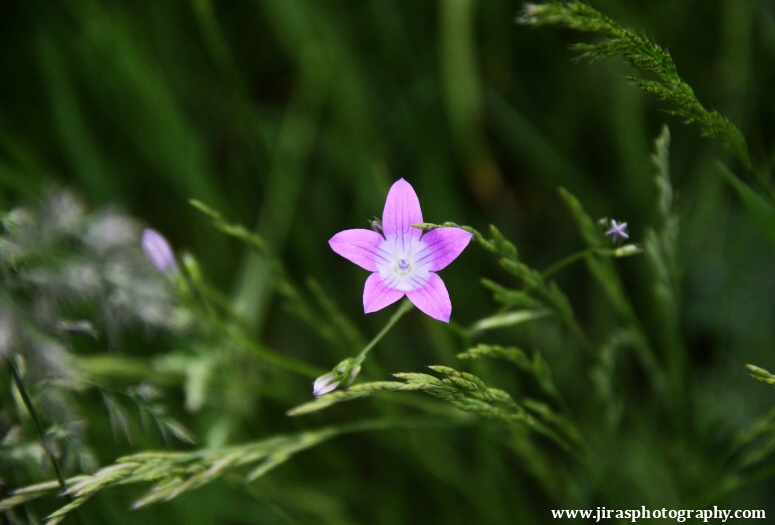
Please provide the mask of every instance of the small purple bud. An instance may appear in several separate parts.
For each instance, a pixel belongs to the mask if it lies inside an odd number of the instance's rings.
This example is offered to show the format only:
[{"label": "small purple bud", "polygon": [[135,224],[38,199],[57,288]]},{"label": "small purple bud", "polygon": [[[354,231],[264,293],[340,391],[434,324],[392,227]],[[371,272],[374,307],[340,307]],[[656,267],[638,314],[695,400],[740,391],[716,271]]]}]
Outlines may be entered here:
[{"label": "small purple bud", "polygon": [[321,376],[316,379],[313,385],[313,396],[318,397],[335,390],[339,384],[339,381],[336,381],[333,373],[328,373]]},{"label": "small purple bud", "polygon": [[625,232],[628,226],[628,222],[623,222],[618,225],[615,219],[611,219],[611,227],[605,234],[613,243],[617,244],[620,242],[629,238],[629,235]]},{"label": "small purple bud", "polygon": [[10,344],[12,336],[12,326],[10,314],[4,307],[0,306],[0,358],[6,357],[9,353]]},{"label": "small purple bud", "polygon": [[166,238],[161,234],[155,230],[149,228],[143,231],[141,245],[148,258],[159,271],[169,276],[177,274],[179,270],[172,248]]}]

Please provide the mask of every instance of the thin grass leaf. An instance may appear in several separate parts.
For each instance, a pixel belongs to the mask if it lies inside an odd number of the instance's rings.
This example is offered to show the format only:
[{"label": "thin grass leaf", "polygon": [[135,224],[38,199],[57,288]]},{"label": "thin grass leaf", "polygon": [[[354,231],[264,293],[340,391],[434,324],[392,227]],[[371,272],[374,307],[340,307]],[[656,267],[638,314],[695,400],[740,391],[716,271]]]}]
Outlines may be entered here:
[{"label": "thin grass leaf", "polygon": [[[734,447],[740,455],[736,462],[738,471],[742,471],[751,467],[765,463],[772,456],[775,451],[775,408],[753,423],[747,428],[738,433],[735,440]],[[773,383],[766,383],[773,386]]]},{"label": "thin grass leaf", "polygon": [[266,474],[271,470],[282,464],[292,457],[291,454],[285,453],[278,453],[268,458],[246,476],[246,481],[251,482]]},{"label": "thin grass leaf", "polygon": [[531,399],[522,399],[523,406],[542,420],[548,426],[555,429],[575,447],[582,447],[584,441],[579,429],[567,418],[553,410],[550,406],[542,402]]},{"label": "thin grass leaf", "polygon": [[755,221],[771,242],[775,243],[775,207],[772,202],[764,198],[743,181],[738,178],[734,173],[721,163],[717,163],[717,168],[720,175],[733,189],[737,194],[743,204]]},{"label": "thin grass leaf", "polygon": [[163,426],[176,438],[180,441],[186,443],[193,445],[197,443],[195,436],[179,422],[173,419],[164,416],[160,421]]},{"label": "thin grass leaf", "polygon": [[262,238],[242,225],[229,222],[225,218],[221,213],[202,202],[196,199],[190,199],[189,202],[193,207],[208,217],[215,228],[225,234],[238,239],[245,243],[261,254],[267,254],[267,245]]},{"label": "thin grass leaf", "polygon": [[49,523],[58,523],[62,521],[69,513],[75,510],[81,506],[89,500],[92,496],[84,496],[82,497],[78,497],[74,499],[69,503],[48,516],[46,519],[49,520]]},{"label": "thin grass leaf", "polygon": [[175,477],[167,480],[163,483],[160,483],[156,485],[145,495],[132,503],[132,509],[135,510],[157,503],[169,500],[171,495],[177,488],[185,483],[184,479]]},{"label": "thin grass leaf", "polygon": [[548,316],[552,313],[548,309],[544,309],[526,310],[522,310],[502,313],[481,319],[474,323],[469,330],[471,335],[494,329],[511,327]]},{"label": "thin grass leaf", "polygon": [[[40,492],[25,492],[19,493],[19,491],[14,491],[12,495],[0,501],[0,512],[5,512],[16,507],[27,503],[45,495],[53,489]],[[53,483],[58,487],[58,482]]]}]

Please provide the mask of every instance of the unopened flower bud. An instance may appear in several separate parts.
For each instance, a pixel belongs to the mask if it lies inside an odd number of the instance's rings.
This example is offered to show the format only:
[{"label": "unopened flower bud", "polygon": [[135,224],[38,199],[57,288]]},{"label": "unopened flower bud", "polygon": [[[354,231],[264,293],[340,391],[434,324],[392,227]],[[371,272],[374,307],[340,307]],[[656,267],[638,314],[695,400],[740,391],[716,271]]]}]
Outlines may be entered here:
[{"label": "unopened flower bud", "polygon": [[614,254],[615,257],[625,257],[638,254],[643,252],[643,250],[640,246],[633,244],[627,244],[615,249]]},{"label": "unopened flower bud", "polygon": [[141,244],[144,251],[155,267],[162,273],[169,276],[177,274],[179,270],[172,248],[166,238],[161,234],[155,230],[149,228],[143,231]]},{"label": "unopened flower bud", "polygon": [[199,265],[197,260],[191,253],[187,252],[183,252],[181,258],[182,264],[187,274],[193,282],[202,282],[202,271]]},{"label": "unopened flower bud", "polygon": [[333,372],[330,372],[321,376],[316,379],[313,385],[313,396],[318,397],[330,392],[337,388],[339,381],[337,381]]},{"label": "unopened flower bud", "polygon": [[2,306],[0,306],[0,358],[6,357],[10,352],[10,347],[12,335],[12,325],[10,313]]}]

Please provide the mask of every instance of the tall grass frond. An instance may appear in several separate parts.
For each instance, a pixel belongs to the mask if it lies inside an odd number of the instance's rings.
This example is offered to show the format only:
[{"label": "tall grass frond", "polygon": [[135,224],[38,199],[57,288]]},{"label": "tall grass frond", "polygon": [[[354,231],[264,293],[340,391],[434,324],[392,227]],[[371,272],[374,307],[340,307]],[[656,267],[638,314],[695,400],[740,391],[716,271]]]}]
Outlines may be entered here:
[{"label": "tall grass frond", "polygon": [[[411,428],[426,426],[429,422],[425,420],[400,420],[381,419],[362,421],[348,425],[332,426],[293,434],[279,435],[253,443],[214,449],[202,449],[189,452],[142,452],[118,458],[114,464],[101,468],[93,474],[75,476],[66,480],[67,489],[64,494],[73,500],[48,516],[48,523],[59,523],[72,512],[102,490],[122,485],[149,484],[153,485],[147,493],[134,502],[133,509],[174,499],[182,494],[197,489],[228,475],[240,477],[246,482],[251,482],[264,475],[299,453],[345,433],[406,427]],[[0,513],[15,507],[59,490],[59,485],[55,480],[19,488],[12,492],[10,496],[0,501]]]},{"label": "tall grass frond", "polygon": [[677,69],[669,53],[650,39],[622,26],[592,7],[578,0],[559,1],[555,0],[540,4],[526,4],[522,16],[516,20],[520,23],[537,26],[546,25],[558,25],[584,32],[597,33],[604,38],[598,43],[577,43],[572,47],[588,59],[597,59],[621,55],[633,69],[653,75],[656,79],[628,78],[643,90],[654,94],[670,106],[669,113],[683,119],[685,123],[697,123],[700,127],[702,135],[717,141],[731,152],[749,170],[753,169],[745,138],[736,126],[715,110],[707,110],[697,98],[693,90],[678,74]]},{"label": "tall grass frond", "polygon": [[[412,225],[425,230],[446,227],[456,227],[461,228],[473,234],[473,241],[495,256],[503,269],[521,282],[523,287],[523,291],[535,299],[542,305],[554,313],[577,340],[588,350],[592,352],[592,346],[580,326],[577,320],[569,299],[554,281],[548,280],[541,272],[530,267],[519,260],[517,250],[514,244],[507,240],[495,226],[491,225],[490,230],[491,238],[487,238],[482,234],[470,226],[460,226],[451,222],[446,222],[441,224],[427,223],[418,223]],[[516,297],[520,292],[508,292],[502,287],[495,287],[502,297]],[[538,318],[543,316],[540,309],[534,311],[530,318]]]},{"label": "tall grass frond", "polygon": [[673,210],[673,193],[670,175],[670,132],[666,125],[656,140],[652,161],[657,172],[655,179],[658,195],[657,215],[658,225],[645,231],[645,252],[653,273],[652,292],[656,302],[661,329],[659,333],[659,342],[672,377],[673,388],[680,389],[686,364],[686,354],[679,325],[680,315],[679,293],[680,287],[680,273],[677,260],[676,248],[679,221]]},{"label": "tall grass frond", "polygon": [[288,411],[288,415],[295,416],[304,415],[324,409],[339,403],[387,392],[420,391],[428,395],[446,402],[461,411],[509,425],[523,425],[553,441],[565,450],[570,450],[577,446],[579,439],[574,427],[561,416],[540,402],[527,400],[522,404],[517,403],[509,394],[502,390],[488,387],[479,377],[469,373],[459,371],[447,366],[435,365],[428,367],[441,377],[420,373],[397,373],[392,375],[404,381],[382,381],[357,384],[346,390],[326,394],[314,400],[296,407]]}]

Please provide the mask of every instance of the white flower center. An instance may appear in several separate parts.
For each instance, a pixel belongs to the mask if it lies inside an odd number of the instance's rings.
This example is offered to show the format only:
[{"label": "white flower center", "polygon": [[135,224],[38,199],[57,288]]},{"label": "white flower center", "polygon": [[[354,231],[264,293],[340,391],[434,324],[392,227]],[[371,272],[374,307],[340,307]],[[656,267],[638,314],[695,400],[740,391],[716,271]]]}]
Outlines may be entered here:
[{"label": "white flower center", "polygon": [[426,283],[432,258],[427,256],[426,244],[420,239],[405,238],[403,243],[399,237],[385,239],[380,247],[388,257],[378,263],[378,273],[385,283],[391,288],[404,292],[416,289]]}]

